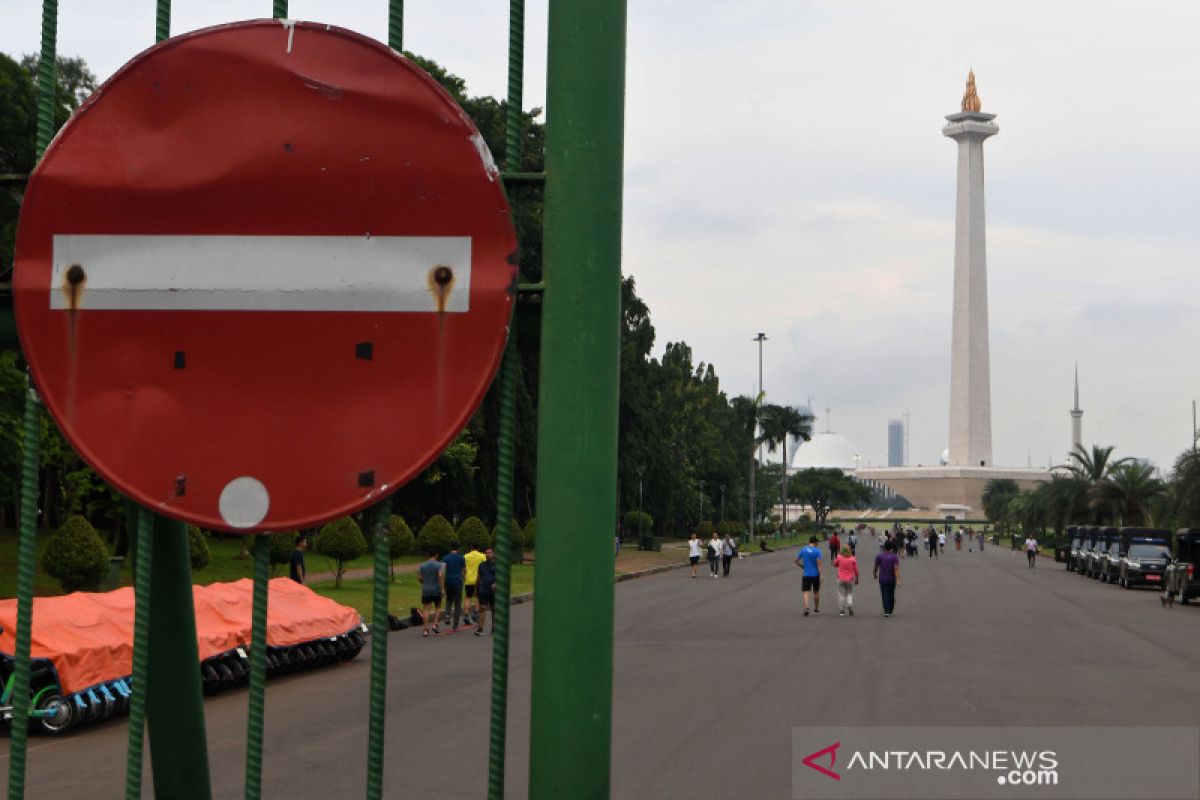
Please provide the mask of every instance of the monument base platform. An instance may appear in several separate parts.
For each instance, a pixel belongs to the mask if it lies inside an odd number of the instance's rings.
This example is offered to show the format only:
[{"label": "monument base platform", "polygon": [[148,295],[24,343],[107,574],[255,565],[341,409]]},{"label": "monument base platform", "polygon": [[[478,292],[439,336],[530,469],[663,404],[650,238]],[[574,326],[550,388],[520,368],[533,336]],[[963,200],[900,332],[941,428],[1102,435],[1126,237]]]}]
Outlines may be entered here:
[{"label": "monument base platform", "polygon": [[992,467],[938,466],[922,467],[904,467],[859,468],[854,473],[854,477],[861,480],[878,482],[904,497],[917,508],[936,512],[938,505],[955,507],[955,513],[945,515],[959,518],[964,512],[974,517],[982,517],[982,493],[988,482],[994,479],[1010,479],[1015,481],[1021,490],[1028,490],[1052,479],[1051,471],[1043,469]]}]

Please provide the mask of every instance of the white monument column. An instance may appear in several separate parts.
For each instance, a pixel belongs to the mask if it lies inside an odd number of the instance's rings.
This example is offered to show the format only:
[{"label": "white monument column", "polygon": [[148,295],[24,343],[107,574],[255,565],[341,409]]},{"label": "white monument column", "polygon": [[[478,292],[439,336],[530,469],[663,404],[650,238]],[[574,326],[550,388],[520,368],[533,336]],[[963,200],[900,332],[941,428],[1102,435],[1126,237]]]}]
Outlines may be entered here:
[{"label": "white monument column", "polygon": [[983,143],[985,139],[999,132],[993,121],[996,115],[981,112],[973,72],[969,75],[961,112],[949,115],[942,133],[958,143],[953,323],[952,332],[949,464],[955,466],[993,466],[992,456],[989,361]]}]

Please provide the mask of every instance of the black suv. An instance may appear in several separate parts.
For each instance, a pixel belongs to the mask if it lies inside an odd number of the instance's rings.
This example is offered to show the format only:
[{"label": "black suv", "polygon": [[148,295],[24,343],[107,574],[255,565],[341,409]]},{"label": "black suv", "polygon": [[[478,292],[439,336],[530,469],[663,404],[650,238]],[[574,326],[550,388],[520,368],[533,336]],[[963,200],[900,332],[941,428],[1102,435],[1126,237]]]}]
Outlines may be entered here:
[{"label": "black suv", "polygon": [[1076,558],[1076,572],[1081,575],[1089,575],[1093,551],[1096,546],[1099,528],[1094,527],[1081,528],[1081,533],[1080,548]]},{"label": "black suv", "polygon": [[1098,579],[1102,582],[1115,583],[1119,573],[1122,537],[1119,528],[1106,527],[1101,529],[1103,538],[1106,544],[1102,551],[1103,555],[1098,560],[1096,570]]},{"label": "black suv", "polygon": [[1081,543],[1081,534],[1082,528],[1078,526],[1068,526],[1066,529],[1066,555],[1065,559],[1067,571],[1074,571]]},{"label": "black suv", "polygon": [[1054,551],[1055,555],[1055,561],[1064,563],[1069,571],[1070,565],[1072,548],[1077,530],[1077,526],[1068,526],[1061,535],[1056,536],[1056,542]]},{"label": "black suv", "polygon": [[1077,526],[1073,537],[1072,535],[1070,557],[1068,563],[1069,570],[1081,573],[1083,568],[1086,556],[1086,549],[1089,532],[1092,528],[1085,526]]},{"label": "black suv", "polygon": [[1163,604],[1177,600],[1181,603],[1187,603],[1189,599],[1200,597],[1200,529],[1180,529],[1175,536],[1176,545],[1174,558],[1165,569]]},{"label": "black suv", "polygon": [[1109,549],[1116,538],[1116,528],[1096,528],[1093,545],[1089,553],[1087,568],[1087,575],[1092,578],[1099,579],[1102,574],[1102,570],[1106,567]]},{"label": "black suv", "polygon": [[1129,590],[1136,585],[1143,584],[1158,587],[1162,585],[1165,568],[1170,561],[1171,532],[1167,530],[1134,528],[1121,530],[1119,568],[1117,576],[1118,584]]}]

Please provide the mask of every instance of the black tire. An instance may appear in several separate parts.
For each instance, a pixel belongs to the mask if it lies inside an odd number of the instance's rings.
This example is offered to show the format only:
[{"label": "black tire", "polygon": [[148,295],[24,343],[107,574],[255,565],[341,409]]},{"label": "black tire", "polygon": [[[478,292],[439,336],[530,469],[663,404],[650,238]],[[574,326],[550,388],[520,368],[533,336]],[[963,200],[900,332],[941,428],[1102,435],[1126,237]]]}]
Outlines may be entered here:
[{"label": "black tire", "polygon": [[52,735],[59,735],[71,729],[80,721],[73,703],[63,699],[57,691],[52,690],[42,695],[38,702],[38,710],[44,710],[53,707],[55,711],[54,716],[46,717],[39,717],[38,721],[42,731]]}]

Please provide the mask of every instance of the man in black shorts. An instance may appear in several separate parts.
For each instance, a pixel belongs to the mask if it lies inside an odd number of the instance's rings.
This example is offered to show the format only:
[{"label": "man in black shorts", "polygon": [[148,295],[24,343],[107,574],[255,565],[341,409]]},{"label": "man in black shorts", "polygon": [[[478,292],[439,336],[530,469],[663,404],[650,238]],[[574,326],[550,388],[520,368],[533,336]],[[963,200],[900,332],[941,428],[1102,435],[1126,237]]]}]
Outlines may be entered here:
[{"label": "man in black shorts", "polygon": [[440,633],[437,623],[437,615],[444,593],[444,565],[438,560],[436,550],[431,550],[427,553],[428,559],[420,565],[418,571],[421,584],[422,598],[423,636],[429,636],[431,627],[434,634]]},{"label": "man in black shorts", "polygon": [[493,549],[489,547],[485,550],[486,560],[479,564],[477,578],[477,596],[479,609],[476,636],[486,636],[483,626],[489,611],[493,611],[493,617],[492,632],[494,632],[494,616],[496,573],[496,563]]}]

